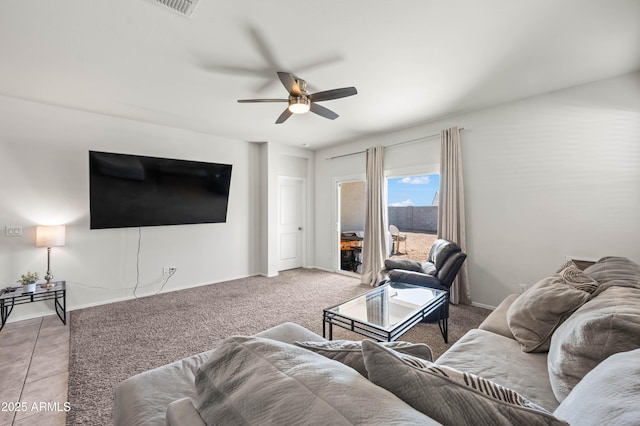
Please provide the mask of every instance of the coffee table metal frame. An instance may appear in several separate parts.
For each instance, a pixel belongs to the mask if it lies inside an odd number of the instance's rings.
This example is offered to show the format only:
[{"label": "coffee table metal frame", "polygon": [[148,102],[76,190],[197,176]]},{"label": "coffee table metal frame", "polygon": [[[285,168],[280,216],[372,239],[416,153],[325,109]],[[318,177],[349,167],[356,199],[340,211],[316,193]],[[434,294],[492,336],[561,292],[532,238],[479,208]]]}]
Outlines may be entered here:
[{"label": "coffee table metal frame", "polygon": [[46,300],[54,300],[54,306],[56,313],[62,322],[66,325],[66,281],[52,282],[54,286],[48,289],[46,288],[45,284],[38,284],[35,292],[24,292],[20,286],[16,287],[10,287],[0,290],[0,331],[3,328],[15,305],[30,303]]},{"label": "coffee table metal frame", "polygon": [[[442,290],[402,283],[389,282],[366,293],[334,306],[323,309],[323,337],[326,337],[326,327],[328,323],[328,339],[333,340],[333,325],[379,341],[394,341],[415,325],[420,322],[438,309],[445,310],[448,303],[448,292]],[[334,311],[338,308],[362,297],[370,298],[380,294],[385,291],[385,287],[392,287],[395,283],[406,288],[423,289],[434,293],[435,297],[422,306],[417,308],[392,327],[386,327]],[[448,318],[437,321],[445,343],[448,343]]]}]

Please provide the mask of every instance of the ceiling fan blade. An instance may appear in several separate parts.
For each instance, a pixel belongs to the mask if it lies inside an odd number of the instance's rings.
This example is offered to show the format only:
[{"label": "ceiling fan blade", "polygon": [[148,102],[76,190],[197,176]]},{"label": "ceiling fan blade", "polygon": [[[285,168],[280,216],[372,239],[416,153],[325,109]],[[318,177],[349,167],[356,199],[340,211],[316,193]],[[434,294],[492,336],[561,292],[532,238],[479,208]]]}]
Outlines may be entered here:
[{"label": "ceiling fan blade", "polygon": [[330,100],[356,95],[357,91],[355,87],[347,87],[343,88],[335,89],[319,92],[309,95],[309,99],[313,102],[316,102]]},{"label": "ceiling fan blade", "polygon": [[317,104],[311,102],[310,107],[310,111],[328,119],[333,120],[339,117],[339,115],[329,109]]},{"label": "ceiling fan blade", "polygon": [[259,30],[255,27],[249,26],[248,30],[252,40],[256,48],[261,55],[263,59],[267,62],[268,66],[277,69],[282,68],[275,57],[273,48],[266,42],[266,38],[264,34]]},{"label": "ceiling fan blade", "polygon": [[242,100],[237,100],[238,103],[252,103],[271,102],[288,102],[288,100],[286,99],[240,99]]},{"label": "ceiling fan blade", "polygon": [[276,124],[280,124],[286,121],[292,114],[288,108],[283,111],[283,112],[278,118],[275,123]]},{"label": "ceiling fan blade", "polygon": [[282,72],[277,72],[278,76],[282,83],[289,93],[293,96],[301,96],[301,91],[294,77],[290,73]]}]

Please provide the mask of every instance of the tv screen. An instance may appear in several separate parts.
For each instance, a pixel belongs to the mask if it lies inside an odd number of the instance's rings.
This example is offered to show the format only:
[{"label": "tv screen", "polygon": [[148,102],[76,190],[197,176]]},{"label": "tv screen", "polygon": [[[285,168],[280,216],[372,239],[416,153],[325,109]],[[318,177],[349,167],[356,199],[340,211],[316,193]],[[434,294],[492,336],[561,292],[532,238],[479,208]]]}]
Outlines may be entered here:
[{"label": "tv screen", "polygon": [[89,151],[90,189],[90,229],[169,225],[226,222],[232,165],[141,156],[93,151]]}]

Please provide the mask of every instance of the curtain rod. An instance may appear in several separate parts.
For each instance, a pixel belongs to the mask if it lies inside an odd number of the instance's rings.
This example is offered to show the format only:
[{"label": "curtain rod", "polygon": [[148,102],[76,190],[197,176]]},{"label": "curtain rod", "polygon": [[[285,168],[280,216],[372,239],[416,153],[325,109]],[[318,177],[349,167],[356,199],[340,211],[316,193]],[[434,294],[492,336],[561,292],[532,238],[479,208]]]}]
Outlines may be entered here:
[{"label": "curtain rod", "polygon": [[[440,133],[435,134],[424,136],[417,138],[388,145],[385,146],[385,148],[389,148],[398,146],[423,140],[439,137]],[[327,160],[331,160],[339,158],[351,156],[366,153],[366,149],[361,151],[330,157],[328,157]],[[464,127],[458,129],[461,131],[465,129]]]}]

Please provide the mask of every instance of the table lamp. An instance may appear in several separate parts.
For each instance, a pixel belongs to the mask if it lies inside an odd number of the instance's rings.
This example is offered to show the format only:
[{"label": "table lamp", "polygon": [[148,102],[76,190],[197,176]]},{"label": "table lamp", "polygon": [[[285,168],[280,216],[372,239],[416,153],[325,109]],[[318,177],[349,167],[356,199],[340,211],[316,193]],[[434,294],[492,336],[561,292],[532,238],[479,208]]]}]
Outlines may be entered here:
[{"label": "table lamp", "polygon": [[53,278],[50,268],[50,259],[51,247],[56,246],[65,246],[65,225],[60,225],[58,226],[37,226],[36,231],[36,246],[41,247],[47,247],[47,272],[44,278],[47,280],[47,288],[51,286],[50,282]]}]

